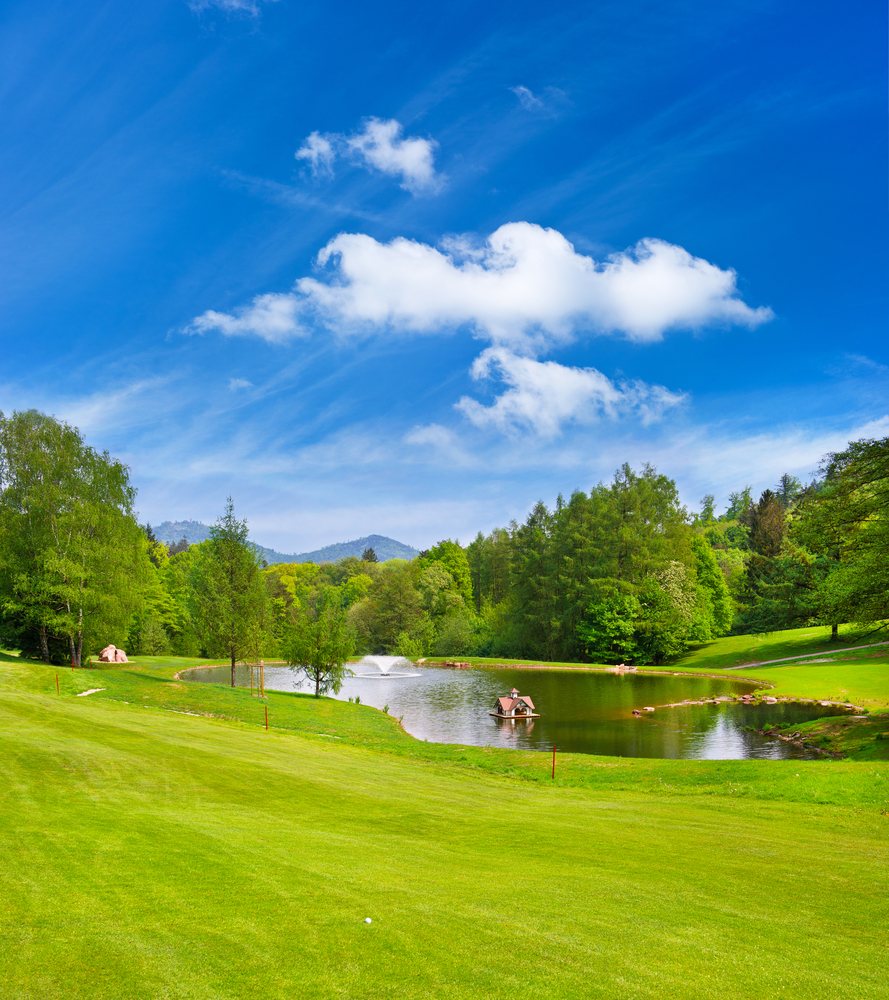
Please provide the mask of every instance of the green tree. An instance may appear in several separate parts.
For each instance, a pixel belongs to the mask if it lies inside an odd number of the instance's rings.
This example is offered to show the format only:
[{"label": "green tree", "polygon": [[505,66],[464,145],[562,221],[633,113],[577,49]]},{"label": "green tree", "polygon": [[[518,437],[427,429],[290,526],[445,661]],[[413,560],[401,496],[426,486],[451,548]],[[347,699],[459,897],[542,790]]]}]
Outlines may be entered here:
[{"label": "green tree", "polygon": [[641,654],[657,665],[684,652],[690,641],[705,641],[710,638],[706,616],[699,599],[699,593],[686,566],[676,561],[669,563],[663,570],[647,578],[639,589],[638,596],[642,611],[637,623],[636,640]]},{"label": "green tree", "polygon": [[702,536],[697,536],[692,539],[692,548],[695,556],[696,576],[698,585],[706,601],[714,635],[727,635],[731,629],[733,620],[733,608],[731,596],[725,577],[706,538]]},{"label": "green tree", "polygon": [[584,619],[577,627],[587,657],[593,662],[608,663],[632,660],[637,650],[637,621],[642,617],[642,608],[637,596],[628,594],[615,594],[591,605],[587,610]]},{"label": "green tree", "polygon": [[49,663],[51,639],[64,639],[72,664],[81,665],[85,642],[91,649],[112,640],[122,644],[133,612],[140,607],[149,566],[146,536],[133,517],[134,491],[125,465],[87,446],[77,429],[33,410],[0,417],[0,585],[4,614],[36,637],[41,658]]},{"label": "green tree", "polygon": [[249,543],[247,524],[235,517],[232,501],[229,496],[223,514],[211,528],[211,538],[201,546],[201,555],[194,563],[189,584],[189,605],[193,624],[202,643],[211,656],[223,652],[231,661],[231,687],[235,686],[235,663],[255,652],[258,644],[257,634],[262,633],[268,622],[267,594],[261,571],[261,557],[257,549]]},{"label": "green tree", "polygon": [[818,587],[817,603],[820,620],[833,626],[836,635],[838,622],[849,621],[864,625],[877,625],[889,617],[889,439],[852,441],[844,451],[827,455],[823,465],[824,479],[820,489],[813,490],[801,501],[797,536],[812,550],[830,563]]},{"label": "green tree", "polygon": [[315,698],[329,692],[338,693],[344,679],[349,673],[346,662],[354,651],[356,636],[344,609],[332,600],[328,603],[322,602],[314,613],[311,609],[298,609],[285,637],[283,645],[285,659],[292,669],[299,669],[315,686]]},{"label": "green tree", "polygon": [[349,610],[350,620],[354,626],[363,650],[371,652],[389,654],[395,652],[399,636],[403,633],[413,636],[424,627],[424,620],[428,617],[422,606],[420,596],[414,584],[412,564],[399,560],[391,560],[383,564],[376,582],[367,597],[353,605]]},{"label": "green tree", "polygon": [[471,606],[473,598],[472,575],[466,551],[457,543],[449,539],[439,542],[424,554],[419,561],[422,570],[435,563],[448,572],[453,580],[453,588],[463,599],[467,607]]},{"label": "green tree", "polygon": [[785,509],[792,507],[796,500],[801,494],[803,490],[802,484],[798,478],[786,473],[781,478],[775,490],[775,494],[778,500]]}]

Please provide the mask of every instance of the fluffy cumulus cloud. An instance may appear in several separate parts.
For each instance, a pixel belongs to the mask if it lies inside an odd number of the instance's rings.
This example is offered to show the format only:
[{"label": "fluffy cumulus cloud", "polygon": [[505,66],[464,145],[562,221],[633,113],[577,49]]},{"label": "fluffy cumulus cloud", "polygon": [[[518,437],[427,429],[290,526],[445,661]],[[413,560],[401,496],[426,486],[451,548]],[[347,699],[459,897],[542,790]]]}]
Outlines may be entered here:
[{"label": "fluffy cumulus cloud", "polygon": [[646,425],[660,419],[666,411],[680,404],[686,398],[661,386],[652,386],[640,381],[616,383],[594,368],[569,367],[550,361],[542,362],[516,355],[504,348],[489,348],[475,361],[471,373],[475,379],[497,379],[509,387],[488,407],[469,397],[463,397],[456,405],[473,424],[480,427],[494,427],[506,431],[518,429],[532,431],[542,437],[553,437],[568,423],[591,424],[603,416],[613,419],[632,412]]},{"label": "fluffy cumulus cloud", "polygon": [[333,163],[337,156],[344,156],[366,167],[400,179],[401,187],[415,195],[430,194],[442,189],[443,177],[435,171],[434,160],[437,145],[433,140],[420,137],[403,138],[401,124],[395,120],[384,120],[372,117],[365,121],[362,130],[352,134],[312,132],[295,154],[297,159],[306,161],[315,176],[332,174]]},{"label": "fluffy cumulus cloud", "polygon": [[268,293],[254,297],[250,305],[238,308],[231,314],[209,310],[194,319],[183,332],[200,335],[210,331],[217,331],[226,336],[256,335],[272,343],[282,343],[296,336],[306,335],[309,331],[300,323],[299,316],[302,304],[298,298],[291,294]]},{"label": "fluffy cumulus cloud", "polygon": [[436,334],[464,327],[491,345],[473,364],[474,378],[499,380],[506,388],[489,407],[465,397],[456,406],[476,426],[529,429],[543,436],[554,435],[563,425],[631,414],[644,423],[656,421],[682,401],[683,395],[639,382],[614,382],[594,368],[573,368],[535,358],[583,335],[618,335],[637,342],[657,341],[673,328],[694,329],[715,325],[756,326],[773,318],[770,308],[747,306],[738,294],[735,272],[693,256],[681,247],[650,238],[600,261],[578,253],[562,233],[524,222],[503,225],[481,244],[455,237],[437,247],[399,237],[385,244],[363,234],[339,234],[318,254],[318,265],[331,269],[325,278],[303,277],[289,293],[262,295],[230,314],[211,310],[196,318],[186,331],[201,334],[215,329],[227,336],[254,335],[279,344],[321,323],[338,335],[387,333]]},{"label": "fluffy cumulus cloud", "polygon": [[525,222],[502,225],[480,247],[462,239],[451,240],[440,249],[400,237],[383,244],[363,234],[341,234],[328,243],[318,256],[319,265],[335,264],[335,275],[328,282],[308,277],[296,282],[297,294],[335,328],[390,328],[424,334],[469,324],[480,337],[530,354],[570,340],[580,332],[616,333],[641,342],[658,340],[671,328],[698,328],[714,324],[755,327],[773,317],[769,308],[751,308],[738,297],[735,271],[724,270],[667,242],[649,238],[600,262],[576,252],[571,243],[559,232]]}]

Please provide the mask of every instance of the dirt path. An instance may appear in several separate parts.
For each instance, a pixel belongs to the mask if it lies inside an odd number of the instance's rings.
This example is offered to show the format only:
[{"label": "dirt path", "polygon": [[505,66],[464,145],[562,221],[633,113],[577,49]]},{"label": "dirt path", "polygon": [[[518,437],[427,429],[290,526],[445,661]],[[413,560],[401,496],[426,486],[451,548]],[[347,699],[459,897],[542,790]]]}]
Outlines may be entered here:
[{"label": "dirt path", "polygon": [[728,667],[718,668],[726,670],[737,670],[763,666],[803,659],[810,659],[814,657],[819,657],[836,653],[845,653],[858,650],[875,648],[881,646],[889,645],[889,641],[882,641],[877,643],[853,647],[848,647],[840,649],[791,656],[768,661],[750,662]]}]

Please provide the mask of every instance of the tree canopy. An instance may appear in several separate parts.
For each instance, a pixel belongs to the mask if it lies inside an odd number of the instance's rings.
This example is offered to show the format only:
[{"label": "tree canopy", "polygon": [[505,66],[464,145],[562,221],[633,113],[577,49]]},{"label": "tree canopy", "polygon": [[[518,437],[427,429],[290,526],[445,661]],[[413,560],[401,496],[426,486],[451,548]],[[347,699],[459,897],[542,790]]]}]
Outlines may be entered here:
[{"label": "tree canopy", "polygon": [[148,569],[148,542],[133,516],[134,491],[125,465],[87,446],[76,428],[32,410],[0,418],[0,589],[4,616],[20,629],[22,645],[34,644],[44,662],[51,662],[51,647],[63,643],[72,664],[80,665],[85,643],[123,642],[132,613],[140,606]]}]

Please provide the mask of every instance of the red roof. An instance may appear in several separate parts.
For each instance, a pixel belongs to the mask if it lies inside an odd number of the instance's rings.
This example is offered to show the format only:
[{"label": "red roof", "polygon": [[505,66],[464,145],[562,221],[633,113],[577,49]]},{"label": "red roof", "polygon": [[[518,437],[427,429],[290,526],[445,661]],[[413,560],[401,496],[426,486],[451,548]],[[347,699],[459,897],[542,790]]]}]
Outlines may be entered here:
[{"label": "red roof", "polygon": [[507,713],[513,710],[519,703],[523,703],[532,710],[534,710],[534,705],[531,699],[527,697],[521,696],[516,698],[508,697],[502,697],[498,698],[498,703],[503,713]]}]

